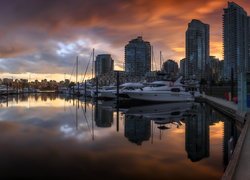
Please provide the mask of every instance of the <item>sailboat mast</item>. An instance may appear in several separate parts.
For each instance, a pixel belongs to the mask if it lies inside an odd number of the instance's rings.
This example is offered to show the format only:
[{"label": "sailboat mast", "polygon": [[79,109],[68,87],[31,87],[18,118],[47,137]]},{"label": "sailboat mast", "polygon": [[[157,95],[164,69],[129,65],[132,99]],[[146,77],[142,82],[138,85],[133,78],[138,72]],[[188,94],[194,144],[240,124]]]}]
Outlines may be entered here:
[{"label": "sailboat mast", "polygon": [[160,50],[160,69],[159,69],[161,72],[162,64],[162,52]]},{"label": "sailboat mast", "polygon": [[78,57],[77,55],[76,62],[76,84],[78,81]]},{"label": "sailboat mast", "polygon": [[92,79],[94,74],[94,68],[93,70],[94,64],[94,55],[95,51],[94,53],[95,49],[93,47],[93,54],[92,67]]},{"label": "sailboat mast", "polygon": [[152,59],[152,71],[157,70],[155,69],[154,68],[154,54],[153,45],[152,47],[152,53],[151,51]]}]

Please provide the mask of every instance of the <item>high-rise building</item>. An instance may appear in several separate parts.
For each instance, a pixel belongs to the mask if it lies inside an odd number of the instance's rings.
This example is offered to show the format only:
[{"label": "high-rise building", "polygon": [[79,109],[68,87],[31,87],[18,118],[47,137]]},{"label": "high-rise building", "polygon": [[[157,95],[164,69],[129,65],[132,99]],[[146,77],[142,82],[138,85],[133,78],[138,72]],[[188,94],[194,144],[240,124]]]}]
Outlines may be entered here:
[{"label": "high-rise building", "polygon": [[137,37],[137,38],[130,41],[129,42],[125,47],[125,71],[130,75],[140,76],[144,76],[146,73],[151,71],[151,47],[150,43],[143,40],[141,36]]},{"label": "high-rise building", "polygon": [[180,60],[180,74],[183,76],[185,76],[185,63],[186,59],[184,58]]},{"label": "high-rise building", "polygon": [[96,76],[97,76],[110,72],[114,70],[114,61],[111,56],[110,54],[100,54],[98,55],[97,55],[95,63],[95,72]]},{"label": "high-rise building", "polygon": [[[250,17],[250,16],[248,16],[248,61],[250,65]],[[249,64],[248,67],[248,71],[250,71],[250,66]]]},{"label": "high-rise building", "polygon": [[244,72],[248,70],[249,70],[249,46],[250,46],[248,41],[250,41],[249,24],[249,18],[246,13],[244,9],[235,3],[233,2],[228,2],[228,7],[224,9],[223,20],[223,31],[224,53],[224,70],[225,76],[227,79],[231,79],[231,75],[232,71],[234,74],[234,78],[236,81],[239,74],[239,72]]},{"label": "high-rise building", "polygon": [[197,79],[201,79],[202,78],[207,79],[208,73],[210,72],[207,72],[207,68],[209,64],[209,25],[205,24],[198,20],[194,19],[188,24],[188,28],[186,32],[186,59],[185,72],[185,76],[186,78],[190,78],[191,76],[195,75]]},{"label": "high-rise building", "polygon": [[170,60],[165,61],[162,66],[162,71],[171,76],[173,76],[177,75],[178,71],[178,65],[174,60],[168,59]]}]

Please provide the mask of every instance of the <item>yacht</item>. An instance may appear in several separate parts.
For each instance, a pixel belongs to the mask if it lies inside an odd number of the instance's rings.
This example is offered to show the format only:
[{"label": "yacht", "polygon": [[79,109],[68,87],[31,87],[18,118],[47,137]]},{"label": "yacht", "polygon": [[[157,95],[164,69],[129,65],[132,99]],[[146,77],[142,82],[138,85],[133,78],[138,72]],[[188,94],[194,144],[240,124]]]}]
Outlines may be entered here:
[{"label": "yacht", "polygon": [[[99,89],[98,92],[98,98],[106,98],[113,99],[117,97],[117,86],[110,86],[106,87],[103,87],[103,89]],[[119,96],[124,97],[126,96],[127,92],[131,92],[139,88],[141,88],[145,86],[141,83],[125,83],[119,86]],[[94,94],[96,94],[96,91],[93,91]]]},{"label": "yacht", "polygon": [[148,90],[149,91],[142,90],[138,90],[131,92],[126,93],[128,94],[128,95],[131,99],[147,101],[160,102],[176,102],[189,101],[193,101],[195,100],[195,96],[189,91],[186,91],[185,88],[181,87],[177,87],[173,86],[174,87],[169,87],[165,90],[164,91]]},{"label": "yacht", "polygon": [[0,94],[7,94],[7,86],[5,85],[0,85]]},{"label": "yacht", "polygon": [[161,84],[160,86],[150,86],[130,92],[127,93],[130,98],[132,99],[145,101],[158,102],[177,102],[194,101],[196,97],[200,96],[199,88],[199,84],[196,83],[198,82],[185,82],[183,85],[181,82],[182,77],[181,77],[176,80],[176,81],[171,83],[171,82],[165,85]]}]

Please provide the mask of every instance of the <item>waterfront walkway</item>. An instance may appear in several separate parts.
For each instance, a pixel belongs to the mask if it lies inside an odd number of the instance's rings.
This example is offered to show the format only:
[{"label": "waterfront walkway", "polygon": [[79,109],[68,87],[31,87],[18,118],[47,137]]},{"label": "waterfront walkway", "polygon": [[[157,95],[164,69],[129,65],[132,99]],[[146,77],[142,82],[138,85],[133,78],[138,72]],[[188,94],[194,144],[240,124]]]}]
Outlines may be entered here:
[{"label": "waterfront walkway", "polygon": [[205,95],[203,95],[203,98],[210,104],[221,111],[233,117],[234,116],[236,120],[242,122],[240,123],[244,123],[244,126],[242,130],[233,153],[232,157],[222,178],[222,180],[246,180],[250,179],[250,112],[245,115],[245,113],[239,113],[237,110],[237,106],[235,103],[222,99]]},{"label": "waterfront walkway", "polygon": [[210,96],[203,94],[202,97],[207,103],[211,105],[215,108],[219,110],[225,114],[235,119],[237,118],[239,121],[243,121],[242,119],[244,118],[245,114],[239,114],[237,111],[237,104],[234,103],[234,102],[223,99]]}]

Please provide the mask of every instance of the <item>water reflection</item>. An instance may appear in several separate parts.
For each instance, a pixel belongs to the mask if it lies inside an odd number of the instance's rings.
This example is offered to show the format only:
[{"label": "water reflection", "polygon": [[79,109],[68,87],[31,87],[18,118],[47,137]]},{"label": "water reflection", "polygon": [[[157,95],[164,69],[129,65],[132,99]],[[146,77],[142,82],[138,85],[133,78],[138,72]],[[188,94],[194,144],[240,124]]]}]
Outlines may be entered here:
[{"label": "water reflection", "polygon": [[0,121],[0,159],[1,177],[8,176],[21,176],[32,177],[42,173],[44,177],[50,176],[90,178],[127,178],[131,177],[157,179],[155,178],[176,179],[219,179],[230,157],[231,152],[238,136],[239,132],[233,121],[220,114],[210,107],[204,104],[190,103],[163,104],[131,107],[124,106],[120,109],[116,109],[116,102],[93,102],[89,100],[85,102],[81,100],[62,97],[52,94],[47,94],[29,96],[25,95],[21,97],[8,97],[8,108],[5,101],[1,102]]},{"label": "water reflection", "polygon": [[151,124],[149,120],[143,117],[139,117],[130,115],[125,115],[125,137],[128,138],[129,141],[138,145],[141,145],[143,141],[147,141],[150,139],[151,129]]},{"label": "water reflection", "polygon": [[195,113],[188,114],[188,115],[185,120],[185,125],[186,143],[185,147],[188,155],[188,157],[191,161],[195,162],[207,157],[209,157],[209,119],[208,121],[209,114],[205,111],[209,108],[206,108],[204,104],[200,104],[195,107]]},{"label": "water reflection", "polygon": [[98,103],[96,103],[95,108],[95,122],[97,127],[101,127],[103,128],[107,127],[111,127],[113,123],[113,111],[112,109],[108,109],[103,106],[98,105]]}]

